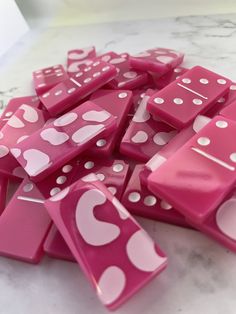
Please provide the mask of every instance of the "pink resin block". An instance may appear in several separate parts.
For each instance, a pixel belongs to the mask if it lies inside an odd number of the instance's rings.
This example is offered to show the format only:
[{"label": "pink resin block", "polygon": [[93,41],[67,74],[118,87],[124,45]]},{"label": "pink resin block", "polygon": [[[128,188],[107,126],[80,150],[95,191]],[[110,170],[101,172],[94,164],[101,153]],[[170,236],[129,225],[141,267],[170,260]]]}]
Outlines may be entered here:
[{"label": "pink resin block", "polygon": [[[93,172],[97,177],[117,199],[120,199],[126,186],[128,175],[129,165],[122,160],[105,160],[93,159],[93,161],[85,158],[77,160],[76,172],[73,176],[74,181]],[[64,240],[60,234],[54,226],[52,226],[51,230],[45,242],[44,247],[45,252],[50,256],[56,258],[74,261],[74,258]],[[43,186],[40,182],[40,186],[44,187]]]},{"label": "pink resin block", "polygon": [[68,78],[68,76],[62,65],[56,65],[54,66],[48,67],[43,69],[37,70],[33,72],[33,79],[35,90],[37,94],[37,95],[41,95],[46,92],[52,88],[56,85],[62,82]]},{"label": "pink resin block", "polygon": [[92,148],[87,151],[87,155],[102,157],[103,156],[109,156],[113,151],[118,141],[123,130],[128,117],[129,112],[132,104],[132,92],[124,90],[114,91],[104,90],[100,90],[92,94],[91,101],[102,108],[106,110],[111,114],[117,117],[117,121],[116,128],[113,133],[108,135],[107,137],[103,137],[97,140],[96,146]]},{"label": "pink resin block", "polygon": [[[51,224],[51,220],[47,212],[44,207],[41,194],[34,185],[28,178],[25,178],[10,201],[6,208],[0,217],[0,255],[16,259],[19,259],[31,263],[38,263],[43,255],[43,243]],[[31,202],[31,198],[37,200]]]},{"label": "pink resin block", "polygon": [[2,176],[0,178],[0,215],[1,215],[5,208],[6,203],[6,199],[8,187],[8,179],[6,177]]},{"label": "pink resin block", "polygon": [[120,148],[121,153],[142,162],[146,162],[175,136],[178,133],[173,128],[152,116],[147,112],[146,108],[149,97],[153,94],[153,90],[148,90],[142,100],[127,129],[125,134],[121,141]]},{"label": "pink resin block", "polygon": [[16,145],[14,149],[18,154],[14,154],[17,160],[31,178],[35,181],[39,181],[43,179],[73,158],[74,158],[94,144],[103,135],[105,136],[114,130],[116,126],[116,118],[90,101],[88,101],[50,123],[33,134],[33,135]]},{"label": "pink resin block", "polygon": [[156,48],[152,49],[149,49],[143,52],[130,56],[130,63],[133,68],[139,70],[145,71],[156,72],[161,75],[166,73],[177,66],[182,63],[184,56],[184,54],[180,52],[174,50],[163,48]]},{"label": "pink resin block", "polygon": [[208,124],[211,120],[211,119],[205,116],[198,115],[195,119],[192,125],[183,129],[175,136],[157,153],[147,162],[143,168],[140,173],[140,180],[142,185],[147,186],[148,182],[148,176],[154,171],[155,171],[168,159],[180,148],[197,133]]},{"label": "pink resin block", "polygon": [[229,80],[221,76],[202,67],[196,66],[187,72],[175,81],[167,86],[163,89],[151,96],[148,102],[147,109],[150,113],[154,114],[167,123],[178,129],[180,129],[190,124],[196,116],[207,111],[210,107],[214,105],[218,99],[226,94],[229,90],[231,83]]},{"label": "pink resin block", "polygon": [[218,208],[201,224],[197,224],[196,221],[189,220],[189,223],[224,246],[232,251],[236,252],[236,227],[235,229],[236,218],[235,211],[236,199],[235,188],[224,200]]},{"label": "pink resin block", "polygon": [[164,200],[159,199],[155,196],[145,187],[141,185],[139,176],[142,169],[143,169],[144,165],[137,165],[134,170],[130,179],[128,183],[125,191],[122,198],[122,203],[127,209],[132,214],[168,223],[185,227],[189,227],[185,220],[184,216],[178,212],[169,204]]},{"label": "pink resin block", "polygon": [[114,89],[135,89],[141,86],[146,84],[148,81],[148,74],[140,71],[133,70],[130,66],[129,58],[125,57],[126,56],[121,57],[121,56],[113,52],[109,52],[97,58],[98,60],[102,60],[109,63],[114,65],[116,67],[117,73],[116,77],[108,83],[108,86]]},{"label": "pink resin block", "polygon": [[106,160],[94,158],[91,159],[87,158],[77,159],[77,171],[74,180],[76,180],[91,173],[93,173],[97,176],[98,180],[102,181],[103,183],[108,189],[112,194],[116,196],[116,198],[120,199],[127,184],[129,168],[129,164],[122,160],[115,159],[106,159]]},{"label": "pink resin block", "polygon": [[96,177],[92,174],[83,178],[68,188],[46,201],[45,205],[48,211],[62,235],[74,256],[90,282],[94,287],[101,302],[110,309],[114,309],[118,307],[139,290],[144,285],[166,267],[167,259],[159,248],[122,205]]},{"label": "pink resin block", "polygon": [[151,75],[157,88],[160,89],[164,88],[165,87],[177,79],[186,72],[188,71],[188,69],[183,67],[176,67],[176,68],[172,70],[161,76],[154,73],[151,73]]},{"label": "pink resin block", "polygon": [[207,116],[211,118],[212,118],[215,116],[220,114],[220,112],[234,101],[236,100],[236,83],[232,83],[230,87],[229,92],[222,97],[219,98],[216,102],[205,114]]},{"label": "pink resin block", "polygon": [[199,223],[203,222],[219,205],[235,185],[236,177],[236,170],[235,166],[236,158],[236,147],[234,139],[232,136],[236,131],[236,122],[217,116],[202,129],[170,158],[148,177],[148,187],[154,194],[167,200],[173,206],[188,218]]},{"label": "pink resin block", "polygon": [[46,120],[44,112],[38,109],[24,104],[20,106],[10,118],[0,132],[0,172],[5,175],[9,177],[18,176],[22,177],[22,171],[19,172],[19,165],[17,161],[13,158],[10,152],[17,157],[20,152],[18,149],[14,149],[13,147],[24,140],[43,126]]},{"label": "pink resin block", "polygon": [[76,261],[74,257],[64,239],[54,224],[53,224],[50,230],[44,243],[44,252],[49,256],[53,258],[60,259],[73,262],[77,262]]},{"label": "pink resin block", "polygon": [[0,120],[0,130],[20,106],[25,104],[26,105],[31,106],[35,108],[39,108],[41,105],[41,104],[38,97],[36,96],[24,96],[26,97],[21,97],[13,98],[9,101],[2,114]]},{"label": "pink resin block", "polygon": [[102,61],[95,61],[90,65],[63,82],[58,84],[49,91],[41,96],[40,98],[43,104],[48,111],[53,117],[67,110],[86,97],[107,83],[116,76],[116,68],[112,65]]},{"label": "pink resin block", "polygon": [[36,185],[26,177],[17,190],[1,216],[0,217],[0,255],[6,256],[12,258],[22,260],[31,263],[38,263],[44,254],[43,245],[51,224],[51,220],[44,206],[45,199],[54,196],[73,182],[78,169],[77,166],[77,160],[73,160],[68,164],[66,164],[50,176]]},{"label": "pink resin block", "polygon": [[134,115],[141,102],[143,97],[144,97],[145,93],[146,92],[148,88],[146,89],[142,88],[140,89],[136,89],[132,91],[133,93],[132,102],[132,106],[128,115],[129,118],[133,118]]},{"label": "pink resin block", "polygon": [[230,119],[234,121],[236,121],[236,100],[233,101],[233,102],[221,110],[219,114],[224,117]]},{"label": "pink resin block", "polygon": [[16,143],[20,143],[44,125],[47,117],[43,111],[24,104],[20,106],[7,122],[0,132],[0,141],[1,145],[5,145],[10,149],[16,145]]},{"label": "pink resin block", "polygon": [[93,63],[92,58],[93,60],[96,56],[96,51],[94,46],[90,46],[92,47],[80,48],[82,49],[76,49],[68,51],[67,56],[67,70],[68,74],[73,74],[82,70]]}]

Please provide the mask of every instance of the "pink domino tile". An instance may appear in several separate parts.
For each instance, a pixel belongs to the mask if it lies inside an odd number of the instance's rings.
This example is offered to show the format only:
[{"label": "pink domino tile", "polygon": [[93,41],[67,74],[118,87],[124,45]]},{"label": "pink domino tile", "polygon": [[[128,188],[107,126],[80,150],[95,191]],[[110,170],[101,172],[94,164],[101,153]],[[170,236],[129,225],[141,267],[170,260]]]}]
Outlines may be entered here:
[{"label": "pink domino tile", "polygon": [[121,52],[120,57],[127,59],[129,59],[130,55],[129,53],[125,52],[123,53],[122,54]]},{"label": "pink domino tile", "polygon": [[122,203],[127,209],[132,214],[168,223],[185,227],[189,227],[185,220],[184,216],[177,211],[169,204],[164,200],[162,200],[153,195],[147,188],[141,185],[140,180],[140,173],[144,166],[145,165],[137,165],[134,169],[131,176],[121,200]]},{"label": "pink domino tile", "polygon": [[136,89],[132,91],[133,93],[132,102],[132,106],[129,112],[128,116],[129,118],[134,116],[134,114],[139,106],[141,102],[143,97],[144,97],[145,93],[146,92],[148,88],[146,89],[147,88],[143,88],[139,89]]},{"label": "pink domino tile", "polygon": [[[128,178],[129,165],[122,160],[105,160],[93,159],[93,160],[84,158],[77,160],[76,172],[73,176],[74,181],[78,179],[91,173],[95,173],[97,177],[117,199],[120,199],[126,186]],[[74,261],[74,258],[64,240],[57,229],[53,225],[48,236],[44,245],[44,251],[50,256],[55,258],[68,260],[70,261]]]},{"label": "pink domino tile", "polygon": [[95,174],[99,180],[103,182],[103,183],[108,189],[116,198],[120,199],[122,195],[128,180],[129,164],[122,160],[116,159],[109,159],[103,160],[105,159],[91,158],[93,159],[83,157],[85,158],[77,159],[77,164],[78,162],[77,169],[78,169],[76,174],[74,180],[78,179],[91,173],[91,172]]},{"label": "pink domino tile", "polygon": [[222,109],[219,114],[224,117],[230,119],[234,121],[236,121],[236,100],[233,101],[227,106]]},{"label": "pink domino tile", "polygon": [[3,176],[1,176],[0,179],[0,217],[5,208],[6,204],[7,193],[8,187],[8,178],[7,178]]},{"label": "pink domino tile", "polygon": [[111,132],[116,128],[116,118],[109,113],[90,101],[88,101],[46,125],[31,136],[18,144],[14,148],[14,156],[30,177],[35,181],[39,181],[43,179],[63,165],[86,150],[98,140],[101,136],[105,136]]},{"label": "pink domino tile", "polygon": [[43,94],[40,98],[43,104],[48,111],[53,117],[67,110],[92,93],[107,83],[116,76],[116,68],[111,64],[101,61],[93,61],[90,65],[61,83],[58,84],[49,91]]},{"label": "pink domino tile", "polygon": [[175,128],[180,129],[190,124],[198,114],[202,114],[212,107],[220,97],[224,96],[229,90],[231,83],[229,80],[200,66],[196,66],[167,86],[150,97],[147,107],[147,110]]},{"label": "pink domino tile", "polygon": [[49,90],[61,82],[62,82],[68,78],[68,76],[63,66],[61,64],[49,67],[34,71],[33,73],[33,77],[34,87],[37,94],[37,95],[41,95]]},{"label": "pink domino tile", "polygon": [[19,97],[13,98],[9,101],[2,114],[1,113],[0,124],[0,130],[20,106],[25,104],[26,105],[31,106],[35,108],[40,108],[41,104],[38,97],[36,96],[27,96],[23,97]]},{"label": "pink domino tile", "polygon": [[77,171],[77,165],[76,160],[74,160],[68,164],[66,164],[53,174],[36,185],[27,176],[22,182],[6,207],[3,213],[0,217],[0,255],[19,260],[31,263],[39,263],[44,254],[43,246],[46,237],[52,223],[50,218],[44,206],[45,199],[54,196],[73,182],[73,180]]},{"label": "pink domino tile", "polygon": [[153,79],[156,87],[159,89],[161,89],[165,87],[177,79],[186,72],[188,71],[188,69],[180,66],[181,67],[177,67],[172,70],[171,70],[165,74],[160,76],[160,75],[155,73],[151,73]]},{"label": "pink domino tile", "polygon": [[124,90],[114,91],[104,90],[100,90],[95,92],[90,99],[97,105],[106,110],[111,114],[117,117],[117,121],[116,128],[113,133],[106,137],[99,138],[97,141],[95,146],[91,148],[87,151],[87,155],[100,157],[112,155],[111,154],[120,138],[120,136],[123,130],[128,117],[128,114],[132,105],[132,92]]},{"label": "pink domino tile", "polygon": [[24,200],[25,196],[27,198],[29,193],[31,198],[41,199],[41,195],[32,182],[27,178],[25,178],[8,204],[6,208],[0,217],[0,255],[20,260],[31,263],[38,263],[43,255],[43,243],[51,224],[51,220],[46,210],[41,202],[28,202]]},{"label": "pink domino tile", "polygon": [[65,241],[55,225],[53,224],[51,227],[46,239],[44,243],[44,252],[49,256],[53,258],[60,259],[73,262],[76,262],[74,257]]},{"label": "pink domino tile", "polygon": [[140,104],[129,125],[124,136],[121,141],[120,148],[120,152],[123,154],[142,162],[146,162],[165,145],[177,134],[177,131],[168,125],[157,119],[149,114],[146,109],[147,103],[151,94],[153,94],[153,90],[148,90],[142,99]]},{"label": "pink domino tile", "polygon": [[87,47],[79,49],[76,49],[68,51],[67,56],[67,71],[69,75],[73,74],[82,70],[93,63],[92,58],[93,60],[96,56],[96,51],[94,46],[90,46],[92,47]]},{"label": "pink domino tile", "polygon": [[156,170],[180,148],[197,133],[212,120],[208,117],[200,115],[195,118],[195,119],[192,125],[183,129],[175,136],[161,149],[145,164],[143,168],[140,172],[140,181],[143,186],[147,186],[148,182],[148,177],[152,172]]},{"label": "pink domino tile", "polygon": [[115,66],[117,71],[117,74],[115,78],[108,83],[108,86],[114,89],[135,89],[146,84],[148,81],[148,77],[147,73],[135,70],[130,67],[129,57],[128,59],[127,56],[123,56],[123,57],[113,52],[109,52],[97,58],[98,60],[102,60],[111,64]]},{"label": "pink domino tile", "polygon": [[236,159],[236,148],[234,140],[232,136],[236,131],[236,122],[219,116],[214,118],[193,137],[170,158],[148,177],[148,188],[156,195],[163,198],[185,216],[190,219],[196,221],[196,223],[202,223],[220,204],[235,185],[236,177],[236,169],[235,165]]},{"label": "pink domino tile", "polygon": [[27,138],[27,137],[35,132],[45,124],[46,118],[45,114],[43,111],[25,104],[23,104],[14,113],[3,127],[0,132],[0,172],[6,176],[11,177],[18,176],[22,177],[23,171],[19,171],[19,165],[17,161],[13,158],[11,154],[18,156],[20,150],[12,148]]},{"label": "pink domino tile", "polygon": [[236,224],[235,207],[236,199],[235,188],[223,201],[217,209],[201,224],[197,224],[196,221],[190,220],[189,221],[190,224],[212,238],[227,248],[235,252],[236,252],[236,237],[235,222]]},{"label": "pink domino tile", "polygon": [[156,72],[161,75],[166,73],[172,69],[176,67],[182,63],[184,56],[184,54],[180,52],[174,50],[163,48],[152,48],[154,49],[149,49],[143,52],[139,53],[135,55],[131,55],[129,60],[131,65],[134,69],[145,71]]},{"label": "pink domino tile", "polygon": [[94,288],[101,302],[110,309],[114,310],[120,306],[143,286],[166,267],[167,259],[159,248],[122,205],[104,185],[97,180],[96,176],[91,174],[78,181],[68,188],[46,201],[45,206],[81,268]]},{"label": "pink domino tile", "polygon": [[210,109],[205,112],[205,115],[211,118],[212,118],[217,115],[219,115],[222,110],[228,106],[234,101],[236,100],[236,83],[232,83],[230,87],[229,92],[222,97],[219,98],[216,102]]}]

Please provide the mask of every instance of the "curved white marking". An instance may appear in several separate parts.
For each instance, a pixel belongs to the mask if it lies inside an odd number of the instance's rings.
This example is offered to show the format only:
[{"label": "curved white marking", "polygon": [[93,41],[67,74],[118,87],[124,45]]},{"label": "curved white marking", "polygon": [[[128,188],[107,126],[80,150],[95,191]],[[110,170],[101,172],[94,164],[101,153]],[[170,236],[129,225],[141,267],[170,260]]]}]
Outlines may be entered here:
[{"label": "curved white marking", "polygon": [[144,131],[137,131],[137,132],[131,139],[132,142],[135,143],[143,143],[147,142],[148,138],[148,136],[146,132]]},{"label": "curved white marking", "polygon": [[68,194],[70,190],[70,187],[68,187],[64,189],[58,193],[57,193],[50,198],[50,201],[54,202],[59,201],[65,198]]},{"label": "curved white marking", "polygon": [[142,58],[151,56],[151,54],[149,52],[145,51],[146,52],[141,52],[132,56],[133,57],[138,58]]},{"label": "curved white marking", "polygon": [[7,154],[8,156],[9,151],[8,147],[4,145],[0,145],[0,158],[5,157]]},{"label": "curved white marking", "polygon": [[155,144],[162,146],[167,144],[177,133],[177,131],[172,131],[168,132],[158,132],[158,133],[154,135],[153,140]]},{"label": "curved white marking", "polygon": [[16,116],[14,115],[8,120],[7,124],[12,127],[15,128],[22,128],[26,125]]},{"label": "curved white marking", "polygon": [[98,180],[97,176],[93,173],[91,173],[81,178],[81,181],[86,182],[93,182],[98,181]]},{"label": "curved white marking", "polygon": [[50,143],[50,144],[55,146],[60,145],[66,142],[69,138],[68,134],[64,132],[59,132],[55,129],[53,128],[49,128],[44,130],[40,133],[41,138],[46,141]]},{"label": "curved white marking", "polygon": [[76,113],[72,112],[68,113],[67,113],[55,120],[53,124],[55,125],[53,126],[59,127],[66,126],[72,123],[77,119],[78,115]]},{"label": "curved white marking", "polygon": [[25,167],[24,168],[25,170],[30,176],[34,176],[41,172],[50,166],[50,159],[48,155],[36,149],[29,149],[23,152],[23,156],[26,161],[27,162]]},{"label": "curved white marking", "polygon": [[73,141],[78,144],[81,144],[96,136],[98,134],[104,129],[104,125],[102,124],[99,124],[95,125],[86,125],[80,128],[80,129],[73,133],[72,138]]},{"label": "curved white marking", "polygon": [[111,117],[111,114],[104,110],[103,111],[99,111],[91,110],[92,111],[85,112],[82,116],[83,120],[88,121],[103,122],[107,120],[107,119]]},{"label": "curved white marking", "polygon": [[80,70],[80,66],[83,65],[85,65],[86,66],[91,64],[92,62],[91,60],[87,59],[88,60],[78,61],[74,62],[69,65],[67,69],[68,72],[73,73],[78,72]]},{"label": "curved white marking", "polygon": [[126,248],[129,259],[134,266],[140,270],[148,272],[150,272],[154,271],[159,268],[162,264],[166,262],[167,258],[158,255],[155,249],[155,244],[153,241],[147,234],[144,230],[139,230],[133,234],[129,240]]},{"label": "curved white marking", "polygon": [[102,205],[106,203],[106,197],[100,190],[96,189],[92,189],[85,192],[81,196],[78,201],[76,208],[75,216],[76,220],[76,224],[79,231],[85,242],[91,245],[98,246],[104,245],[109,243],[113,241],[118,237],[120,233],[120,229],[116,225],[102,221],[97,220],[94,215],[93,211],[94,211],[95,206]]},{"label": "curved white marking", "polygon": [[116,266],[110,266],[103,272],[98,282],[98,286],[97,291],[99,297],[102,302],[102,303],[107,305],[112,303],[116,301],[124,290],[126,283],[126,278],[125,274],[123,270]]},{"label": "curved white marking", "polygon": [[125,62],[126,60],[126,59],[121,57],[119,58],[115,58],[111,60],[110,61],[111,64],[119,64]]},{"label": "curved white marking", "polygon": [[23,135],[25,136],[21,136],[19,139],[18,137],[17,144],[21,142],[30,136],[28,135]]},{"label": "curved white marking", "polygon": [[28,122],[34,123],[38,121],[39,118],[38,113],[35,109],[30,106],[24,104],[19,108],[22,109],[24,111],[23,118]]},{"label": "curved white marking", "polygon": [[137,77],[139,75],[134,71],[129,71],[124,73],[123,72],[123,77],[127,78],[128,79],[133,79]]},{"label": "curved white marking", "polygon": [[165,64],[170,64],[173,60],[174,58],[170,56],[157,56],[156,59],[158,61]]},{"label": "curved white marking", "polygon": [[111,56],[109,55],[103,55],[105,56],[101,57],[101,60],[105,62],[108,62],[111,58]]},{"label": "curved white marking", "polygon": [[68,58],[72,60],[81,60],[87,58],[88,58],[90,52],[91,53],[93,51],[93,47],[85,47],[87,48],[79,49],[79,51],[70,52],[68,55]]},{"label": "curved white marking", "polygon": [[16,158],[18,158],[21,154],[21,150],[17,148],[14,148],[10,149],[12,155]]}]

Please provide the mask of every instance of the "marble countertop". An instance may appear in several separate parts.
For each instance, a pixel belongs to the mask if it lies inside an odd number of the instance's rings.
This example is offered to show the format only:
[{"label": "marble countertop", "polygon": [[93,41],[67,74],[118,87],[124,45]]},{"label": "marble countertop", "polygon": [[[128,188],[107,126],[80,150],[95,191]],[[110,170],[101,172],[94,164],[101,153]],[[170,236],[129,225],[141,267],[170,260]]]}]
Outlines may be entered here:
[{"label": "marble countertop", "polygon": [[[185,66],[201,65],[209,68],[236,81],[236,15],[219,15],[200,17],[180,17],[165,19],[137,21],[117,23],[81,26],[51,28],[47,27],[33,30],[20,40],[5,56],[0,59],[0,100],[4,105],[12,96],[22,96],[32,93],[31,78],[32,70],[58,63],[65,63],[67,50],[84,46],[95,45],[100,53],[111,50],[134,53],[156,46],[173,48],[186,53]],[[160,245],[169,257],[169,268],[154,280],[116,312],[122,314],[158,314],[196,314],[200,313],[215,314],[235,314],[236,304],[235,292],[236,288],[236,256],[199,232],[176,227],[140,218],[139,221],[143,226]],[[69,262],[59,261],[45,257],[41,264],[34,266],[0,257],[0,313],[5,314],[83,314],[92,313],[101,314],[107,312],[100,304],[97,298],[77,265]]]}]

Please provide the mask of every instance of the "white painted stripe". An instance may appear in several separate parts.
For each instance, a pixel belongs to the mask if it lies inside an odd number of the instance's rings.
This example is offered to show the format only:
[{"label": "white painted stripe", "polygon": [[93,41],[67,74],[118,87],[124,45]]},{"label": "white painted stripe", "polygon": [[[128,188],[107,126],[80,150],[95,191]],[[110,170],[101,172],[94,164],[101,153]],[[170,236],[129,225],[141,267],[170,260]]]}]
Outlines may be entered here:
[{"label": "white painted stripe", "polygon": [[42,203],[43,205],[44,201],[45,200],[39,199],[28,197],[22,196],[18,196],[17,199],[26,201],[31,202],[38,203]]},{"label": "white painted stripe", "polygon": [[235,171],[235,167],[234,167],[227,163],[217,158],[212,155],[205,152],[198,148],[192,147],[191,148],[192,150],[206,158],[214,162],[231,171]]},{"label": "white painted stripe", "polygon": [[72,78],[69,79],[73,82],[73,83],[79,87],[83,86],[82,85],[74,79]]},{"label": "white painted stripe", "polygon": [[204,99],[208,99],[208,98],[193,90],[179,83],[177,83],[177,85],[183,88],[196,95]]}]

